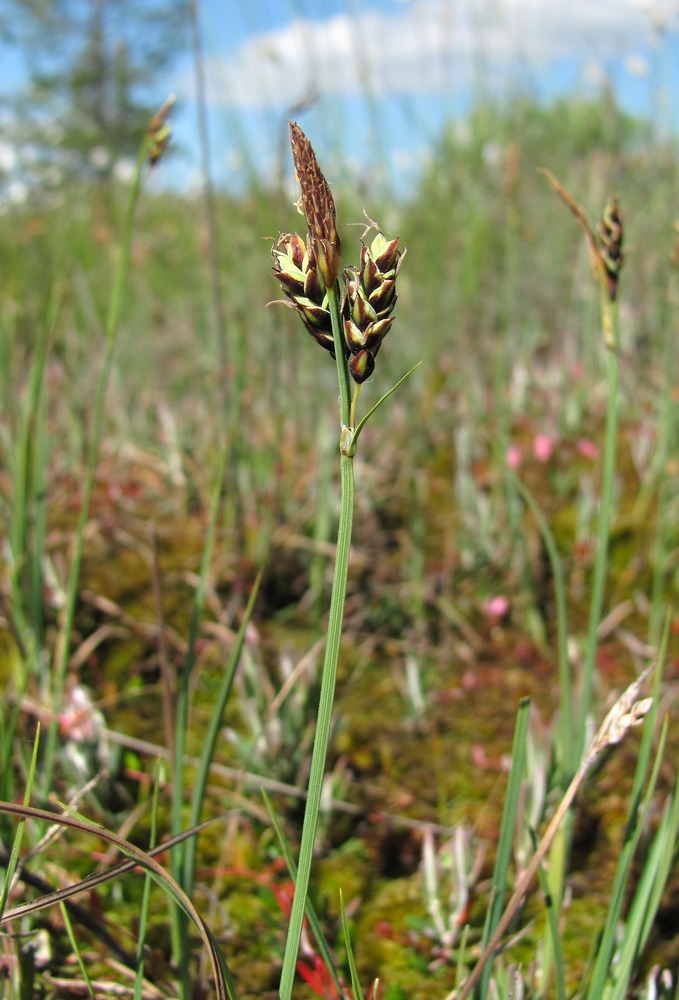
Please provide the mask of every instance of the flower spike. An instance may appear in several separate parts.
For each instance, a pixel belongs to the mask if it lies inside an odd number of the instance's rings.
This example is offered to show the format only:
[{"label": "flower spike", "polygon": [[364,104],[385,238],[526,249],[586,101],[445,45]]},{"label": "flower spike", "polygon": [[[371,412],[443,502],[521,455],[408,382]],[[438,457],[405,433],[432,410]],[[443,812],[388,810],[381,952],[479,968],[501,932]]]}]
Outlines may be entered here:
[{"label": "flower spike", "polygon": [[[340,363],[341,379],[348,397],[349,375],[358,386],[372,375],[380,347],[394,320],[392,314],[397,299],[396,280],[405,251],[400,251],[400,238],[388,239],[371,219],[363,235],[359,266],[341,269],[341,242],[337,231],[334,199],[308,139],[297,123],[289,122],[290,136],[296,175],[301,187],[301,203],[309,231],[306,239],[296,233],[283,233],[272,248],[275,276],[282,286],[289,307],[297,312],[314,339]],[[347,405],[347,417],[353,421],[355,398],[350,413]],[[370,241],[365,241],[372,230],[375,234]]]},{"label": "flower spike", "polygon": [[319,344],[335,356],[331,320],[325,283],[319,274],[316,256],[310,243],[306,244],[297,233],[281,235],[272,249],[275,276],[281,284],[290,306],[298,312],[307,329]]},{"label": "flower spike", "polygon": [[300,127],[295,122],[289,122],[293,158],[296,174],[301,186],[303,208],[310,234],[312,245],[317,255],[319,271],[327,287],[333,285],[339,276],[341,265],[341,243],[336,227],[336,209],[330,188],[319,166],[310,142]]},{"label": "flower spike", "polygon": [[616,300],[620,274],[624,261],[622,246],[623,240],[623,230],[617,198],[613,196],[606,204],[597,228],[600,244],[600,251],[601,265],[604,272],[609,297],[612,302]]},{"label": "flower spike", "polygon": [[359,384],[367,379],[373,372],[375,359],[383,340],[393,323],[392,313],[397,299],[396,278],[404,255],[399,250],[399,237],[388,241],[379,229],[370,244],[362,243],[360,269],[348,270],[346,282],[346,295],[344,303],[344,333],[347,346],[352,356],[348,366],[353,379]]}]

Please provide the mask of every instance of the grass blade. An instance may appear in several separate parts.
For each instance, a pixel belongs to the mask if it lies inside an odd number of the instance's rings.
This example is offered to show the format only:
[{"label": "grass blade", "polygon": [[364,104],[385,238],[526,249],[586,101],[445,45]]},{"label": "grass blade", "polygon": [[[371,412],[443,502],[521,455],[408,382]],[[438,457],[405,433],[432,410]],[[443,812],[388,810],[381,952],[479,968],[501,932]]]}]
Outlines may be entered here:
[{"label": "grass blade", "polygon": [[[189,818],[189,827],[197,826],[200,822],[203,805],[204,794],[215,749],[220,733],[224,711],[231,692],[236,671],[240,658],[263,574],[261,569],[254,582],[235,642],[212,709],[194,782]],[[185,846],[182,885],[188,893],[192,892],[194,882],[197,841],[193,837]]]},{"label": "grass blade", "polygon": [[[630,799],[629,818],[612,888],[608,912],[587,993],[587,1000],[598,1000],[602,995],[617,942],[618,923],[624,900],[625,888],[634,855],[650,805],[662,760],[666,729],[664,726],[650,777],[646,779],[653,742],[654,724],[656,720],[661,669],[659,664],[655,674],[653,692],[653,704],[646,723],[638,756],[637,767]],[[659,662],[664,659],[668,635],[667,629]]]},{"label": "grass blade", "polygon": [[351,976],[352,987],[354,1000],[364,1000],[363,993],[357,971],[354,958],[350,932],[346,912],[342,890],[340,888],[340,901],[342,925],[344,939]]},{"label": "grass blade", "polygon": [[[148,918],[151,884],[150,876],[146,874],[144,880],[144,884],[140,909],[136,956],[137,960],[134,991],[135,989],[134,1000],[142,1000],[142,993],[144,973],[144,948]],[[156,846],[158,817],[160,762],[157,761],[154,770],[153,792],[151,814],[150,847],[152,850]]]},{"label": "grass blade", "polygon": [[[18,867],[19,856],[24,829],[24,820],[19,822],[13,842],[9,860],[5,871],[4,880],[0,897],[0,919],[4,913],[9,891]],[[30,799],[36,771],[40,738],[40,725],[38,724],[34,741],[26,788],[24,796],[24,806],[28,806]]]},{"label": "grass blade", "polygon": [[[324,935],[317,915],[311,901],[307,898],[306,916],[317,943],[318,949],[333,980],[339,998],[344,998],[345,994],[331,952]],[[263,787],[261,792],[289,872],[292,881],[296,882],[297,873],[296,864],[283,830],[278,820],[270,798]]]},{"label": "grass blade", "polygon": [[[499,922],[503,910],[507,879],[519,806],[521,786],[525,774],[526,754],[526,745],[530,707],[530,700],[524,699],[520,704],[517,716],[512,751],[511,767],[505,797],[491,891],[491,903],[488,911],[481,944],[481,954],[486,951]],[[475,993],[476,997],[486,997],[492,966],[492,957],[485,967],[483,975]]]}]

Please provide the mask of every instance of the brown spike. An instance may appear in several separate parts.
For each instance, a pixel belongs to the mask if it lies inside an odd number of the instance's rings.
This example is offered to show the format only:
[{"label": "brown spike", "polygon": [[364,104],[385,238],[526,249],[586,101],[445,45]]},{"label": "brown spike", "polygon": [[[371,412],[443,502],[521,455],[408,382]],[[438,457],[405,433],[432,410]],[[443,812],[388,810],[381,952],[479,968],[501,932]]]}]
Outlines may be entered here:
[{"label": "brown spike", "polygon": [[291,145],[296,174],[300,184],[302,193],[302,203],[312,241],[316,248],[319,269],[327,286],[332,286],[340,273],[341,263],[341,243],[336,227],[336,213],[334,201],[328,184],[319,166],[310,142],[300,127],[295,122],[289,122]]}]

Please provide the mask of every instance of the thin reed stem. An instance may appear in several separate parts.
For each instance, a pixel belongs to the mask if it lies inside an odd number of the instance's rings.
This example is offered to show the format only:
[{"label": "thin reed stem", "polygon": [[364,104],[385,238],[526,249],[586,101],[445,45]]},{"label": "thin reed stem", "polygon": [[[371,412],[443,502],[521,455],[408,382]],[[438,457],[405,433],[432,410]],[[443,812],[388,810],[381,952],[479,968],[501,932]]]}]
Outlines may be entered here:
[{"label": "thin reed stem", "polygon": [[576,760],[572,738],[573,730],[573,705],[572,684],[568,656],[568,617],[563,565],[554,536],[548,522],[537,501],[533,495],[512,470],[508,469],[507,473],[513,484],[513,488],[521,495],[536,519],[548,556],[553,580],[557,627],[557,659],[560,697],[559,702],[560,719],[559,724],[559,739],[561,758],[560,765],[568,782],[574,773]]},{"label": "thin reed stem", "polygon": [[541,169],[558,195],[574,215],[585,236],[593,269],[599,288],[602,339],[606,349],[607,365],[607,407],[603,471],[589,616],[587,639],[579,705],[577,713],[575,740],[575,761],[584,753],[586,744],[587,720],[591,706],[594,683],[599,628],[603,606],[613,499],[617,436],[618,406],[618,366],[619,330],[618,289],[621,271],[624,261],[622,224],[617,198],[612,198],[607,202],[595,232],[590,226],[583,209],[548,169]]},{"label": "thin reed stem", "polygon": [[613,303],[610,310],[614,324],[613,345],[609,345],[606,353],[607,361],[607,405],[602,483],[590,604],[587,639],[580,700],[577,714],[576,759],[585,751],[587,720],[591,705],[593,691],[598,643],[598,629],[601,619],[604,597],[614,493],[618,416],[618,393],[619,371],[617,348],[617,309]]},{"label": "thin reed stem", "polygon": [[[304,816],[295,889],[285,948],[279,993],[281,1000],[290,1000],[293,985],[309,885],[331,727],[345,600],[354,510],[354,476],[353,457],[343,451],[340,456],[340,508],[337,543],[325,652],[306,806]],[[337,366],[340,402],[340,419],[342,428],[349,428],[351,402],[348,370],[344,355],[339,304],[339,292],[336,284],[329,292],[329,302]]]}]

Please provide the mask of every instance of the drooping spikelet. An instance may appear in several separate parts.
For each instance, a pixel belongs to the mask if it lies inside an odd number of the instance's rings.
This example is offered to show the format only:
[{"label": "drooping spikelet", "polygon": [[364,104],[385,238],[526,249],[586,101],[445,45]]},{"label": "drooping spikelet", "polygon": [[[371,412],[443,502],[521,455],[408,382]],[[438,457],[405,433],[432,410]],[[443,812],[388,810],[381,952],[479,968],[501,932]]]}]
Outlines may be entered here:
[{"label": "drooping spikelet", "polygon": [[316,254],[309,237],[306,244],[298,233],[282,234],[272,250],[274,262],[274,272],[293,308],[298,312],[306,327],[319,344],[335,356],[331,322],[326,286],[319,272]]},{"label": "drooping spikelet", "polygon": [[611,302],[616,300],[620,275],[624,260],[622,247],[623,241],[623,231],[617,198],[613,197],[607,202],[597,227],[597,231],[600,241],[599,254],[605,277],[608,295]]},{"label": "drooping spikelet", "polygon": [[370,245],[362,244],[360,268],[347,271],[346,294],[344,305],[344,337],[350,353],[349,368],[354,380],[359,383],[365,381],[374,371],[376,355],[395,318],[391,315],[397,298],[396,289],[396,279],[403,257],[399,250],[399,237],[389,241],[379,230]]}]

